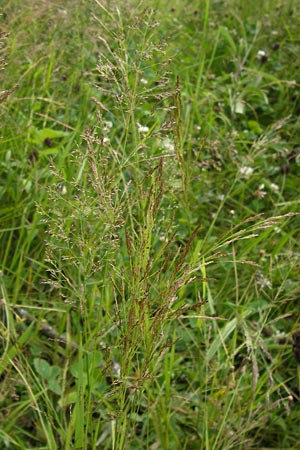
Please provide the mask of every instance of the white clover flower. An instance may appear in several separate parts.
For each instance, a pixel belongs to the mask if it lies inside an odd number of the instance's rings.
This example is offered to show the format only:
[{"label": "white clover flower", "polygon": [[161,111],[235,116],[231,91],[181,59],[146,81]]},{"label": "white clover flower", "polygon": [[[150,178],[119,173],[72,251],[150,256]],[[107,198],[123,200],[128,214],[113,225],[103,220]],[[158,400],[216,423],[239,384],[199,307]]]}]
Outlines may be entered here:
[{"label": "white clover flower", "polygon": [[104,124],[103,130],[102,128],[103,133],[108,134],[110,132],[113,125],[114,124],[110,121],[105,121]]},{"label": "white clover flower", "polygon": [[256,58],[261,62],[265,62],[268,60],[268,56],[267,53],[263,50],[259,50],[256,55]]},{"label": "white clover flower", "polygon": [[113,122],[111,121],[106,121],[104,122],[105,128],[110,129],[113,127]]},{"label": "white clover flower", "polygon": [[242,177],[247,179],[253,174],[254,170],[253,168],[246,166],[242,166],[239,168],[239,172]]},{"label": "white clover flower", "polygon": [[144,126],[139,123],[137,123],[138,129],[138,130],[141,134],[145,134],[149,132],[149,128],[148,126]]},{"label": "white clover flower", "polygon": [[163,149],[167,150],[168,151],[173,152],[175,150],[175,146],[173,142],[169,138],[165,138],[164,140],[163,138],[162,145]]},{"label": "white clover flower", "polygon": [[259,50],[257,53],[257,57],[259,58],[264,57],[266,56],[266,52],[263,50]]},{"label": "white clover flower", "polygon": [[58,10],[58,14],[61,16],[67,16],[68,14],[67,10],[65,9],[63,9],[59,8]]},{"label": "white clover flower", "polygon": [[105,145],[109,144],[110,140],[108,137],[104,137],[103,140],[103,144]]},{"label": "white clover flower", "polygon": [[258,188],[254,193],[253,195],[258,199],[262,199],[267,194],[265,190],[264,192],[265,185],[263,183],[261,184],[260,184]]},{"label": "white clover flower", "polygon": [[[265,193],[267,192],[261,189],[257,189],[254,193],[254,197],[258,198],[256,199],[260,199],[264,198],[267,193]],[[263,186],[265,185],[260,185]]]},{"label": "white clover flower", "polygon": [[277,184],[273,183],[270,184],[270,189],[274,192],[278,192],[279,190],[279,186]]},{"label": "white clover flower", "polygon": [[159,240],[162,242],[167,242],[167,239],[165,235],[161,234],[159,237]]},{"label": "white clover flower", "polygon": [[121,367],[119,363],[115,361],[113,361],[112,364],[112,371],[114,375],[119,376],[120,376],[121,371]]}]

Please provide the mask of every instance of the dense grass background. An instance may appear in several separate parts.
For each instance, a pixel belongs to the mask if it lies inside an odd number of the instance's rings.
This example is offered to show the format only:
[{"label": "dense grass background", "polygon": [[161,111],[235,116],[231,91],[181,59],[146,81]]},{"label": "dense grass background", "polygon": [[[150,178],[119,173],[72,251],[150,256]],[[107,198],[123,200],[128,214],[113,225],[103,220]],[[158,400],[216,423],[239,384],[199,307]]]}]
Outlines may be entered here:
[{"label": "dense grass background", "polygon": [[2,6],[0,19],[2,35],[1,113],[1,239],[1,282],[0,447],[15,449],[201,449],[300,448],[299,428],[300,344],[299,311],[299,107],[300,6],[297,1],[163,1],[145,2],[125,1],[120,5],[98,0],[47,1],[11,0]]}]

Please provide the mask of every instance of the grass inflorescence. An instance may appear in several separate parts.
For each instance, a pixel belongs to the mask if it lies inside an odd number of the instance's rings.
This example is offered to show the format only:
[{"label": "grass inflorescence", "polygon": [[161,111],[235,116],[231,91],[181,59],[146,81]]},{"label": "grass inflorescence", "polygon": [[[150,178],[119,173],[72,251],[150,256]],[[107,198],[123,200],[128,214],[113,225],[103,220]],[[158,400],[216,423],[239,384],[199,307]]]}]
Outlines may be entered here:
[{"label": "grass inflorescence", "polygon": [[300,335],[298,306],[299,272],[299,80],[298,69],[300,10],[296,1],[253,2],[200,0],[196,2],[155,1],[150,8],[147,2],[126,1],[117,6],[103,0],[42,2],[13,0],[2,8],[0,71],[1,157],[1,274],[0,447],[15,449],[202,449],[299,448]]}]

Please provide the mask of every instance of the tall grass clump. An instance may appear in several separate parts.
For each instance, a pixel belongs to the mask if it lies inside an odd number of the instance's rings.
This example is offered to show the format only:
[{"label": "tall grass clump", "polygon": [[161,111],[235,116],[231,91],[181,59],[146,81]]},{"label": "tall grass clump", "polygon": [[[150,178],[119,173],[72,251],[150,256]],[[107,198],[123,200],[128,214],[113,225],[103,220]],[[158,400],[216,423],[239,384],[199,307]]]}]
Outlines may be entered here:
[{"label": "tall grass clump", "polygon": [[[15,100],[9,100],[4,131],[2,166],[7,172],[6,204],[2,211],[6,224],[2,231],[2,354],[0,365],[2,406],[0,440],[5,448],[94,449],[196,449],[297,448],[299,441],[297,430],[299,393],[299,317],[297,313],[299,253],[297,233],[299,229],[298,200],[294,193],[298,152],[295,146],[298,123],[286,98],[296,92],[284,69],[285,54],[269,60],[265,48],[274,44],[263,31],[279,20],[266,4],[260,17],[229,0],[224,18],[214,1],[200,1],[198,5],[158,2],[153,9],[144,3],[126,2],[117,8],[99,0],[64,7],[44,4],[37,11],[36,31],[53,14],[57,14],[61,41],[69,43],[63,53],[56,34],[46,33],[47,58],[38,54],[34,62],[29,61],[28,77],[11,76],[12,82],[20,84]],[[291,26],[288,33],[275,37],[292,51],[297,30]],[[14,149],[21,143],[24,136],[26,159]],[[20,133],[15,116],[19,117],[25,130]],[[16,189],[16,175],[23,189]]]}]

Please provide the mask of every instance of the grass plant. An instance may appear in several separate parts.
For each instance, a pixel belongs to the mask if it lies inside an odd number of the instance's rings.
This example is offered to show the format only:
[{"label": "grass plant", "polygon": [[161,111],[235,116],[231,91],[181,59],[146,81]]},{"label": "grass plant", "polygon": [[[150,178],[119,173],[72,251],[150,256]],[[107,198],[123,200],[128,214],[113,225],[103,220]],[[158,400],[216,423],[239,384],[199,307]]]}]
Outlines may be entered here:
[{"label": "grass plant", "polygon": [[93,449],[206,450],[300,448],[299,429],[300,374],[299,282],[299,76],[298,71],[300,8],[297,1],[283,2],[279,0],[245,2],[236,0],[156,1],[151,3],[128,0],[119,5],[104,0],[32,1],[9,0],[2,8],[0,19],[2,33],[0,114],[1,214],[0,242],[1,270],[0,449]]}]

